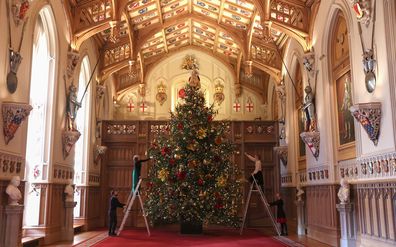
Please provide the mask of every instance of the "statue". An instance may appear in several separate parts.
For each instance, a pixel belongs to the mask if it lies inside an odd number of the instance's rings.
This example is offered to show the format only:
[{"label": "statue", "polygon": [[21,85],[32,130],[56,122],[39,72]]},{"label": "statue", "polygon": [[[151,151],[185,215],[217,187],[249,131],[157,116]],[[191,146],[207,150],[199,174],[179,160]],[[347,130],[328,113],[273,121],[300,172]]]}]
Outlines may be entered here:
[{"label": "statue", "polygon": [[70,84],[67,96],[66,110],[67,112],[67,126],[68,130],[77,130],[76,128],[75,121],[77,114],[78,109],[81,107],[81,102],[78,102],[77,97],[77,90],[74,84]]},{"label": "statue", "polygon": [[351,138],[352,134],[353,117],[349,110],[352,105],[353,105],[351,95],[351,85],[349,75],[345,78],[344,85],[344,93],[343,102],[341,108],[341,112],[343,113],[344,119],[344,131],[345,129],[344,139],[348,140]]},{"label": "statue", "polygon": [[296,194],[297,200],[298,201],[302,201],[302,197],[304,193],[305,193],[303,189],[302,189],[300,184],[298,184],[296,188],[297,192]]},{"label": "statue", "polygon": [[64,191],[65,197],[65,201],[68,202],[73,202],[74,200],[74,190],[73,186],[72,181],[69,181],[69,184],[66,185]]},{"label": "statue", "polygon": [[305,101],[302,107],[302,109],[305,115],[305,126],[304,128],[305,132],[309,132],[317,130],[316,129],[316,117],[314,99],[314,94],[313,94],[311,86],[307,85],[304,90],[306,94],[304,101],[305,99]]},{"label": "statue", "polygon": [[344,179],[341,179],[340,183],[341,187],[340,187],[337,195],[340,200],[340,203],[343,204],[349,203],[350,192],[349,185],[348,181]]},{"label": "statue", "polygon": [[18,203],[22,198],[22,196],[20,190],[19,191],[18,187],[20,184],[20,177],[18,176],[13,176],[9,184],[6,189],[6,192],[9,197],[9,205],[19,205],[19,203]]},{"label": "statue", "polygon": [[199,89],[200,87],[200,79],[198,71],[195,68],[193,71],[192,69],[191,75],[189,79],[189,82],[190,86],[195,87],[193,88]]},{"label": "statue", "polygon": [[281,116],[280,120],[283,124],[285,121],[285,113],[286,95],[286,90],[285,85],[283,80],[282,80],[279,85],[277,85],[275,89],[278,95],[280,101],[281,107]]}]

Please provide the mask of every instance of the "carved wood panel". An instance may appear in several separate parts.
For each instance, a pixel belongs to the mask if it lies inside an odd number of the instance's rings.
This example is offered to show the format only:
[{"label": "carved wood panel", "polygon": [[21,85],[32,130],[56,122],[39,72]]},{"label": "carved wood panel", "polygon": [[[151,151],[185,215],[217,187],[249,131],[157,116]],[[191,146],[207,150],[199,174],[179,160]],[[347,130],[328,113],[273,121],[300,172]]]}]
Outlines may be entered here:
[{"label": "carved wood panel", "polygon": [[337,185],[317,185],[313,186],[306,186],[306,210],[307,220],[308,236],[315,239],[334,245],[338,243],[340,234],[339,225],[339,217],[336,208],[337,199],[336,198],[337,189]]},{"label": "carved wood panel", "polygon": [[377,183],[373,184],[357,184],[357,197],[355,201],[357,204],[357,210],[356,215],[359,219],[359,226],[361,234],[369,238],[374,238],[396,244],[396,183]]}]

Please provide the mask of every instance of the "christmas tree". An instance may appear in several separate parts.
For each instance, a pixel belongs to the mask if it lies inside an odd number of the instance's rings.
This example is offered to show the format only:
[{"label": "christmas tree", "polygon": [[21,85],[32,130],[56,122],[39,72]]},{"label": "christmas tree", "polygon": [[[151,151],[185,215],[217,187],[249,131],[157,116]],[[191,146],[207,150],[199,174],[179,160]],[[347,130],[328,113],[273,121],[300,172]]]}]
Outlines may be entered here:
[{"label": "christmas tree", "polygon": [[154,163],[149,172],[149,178],[146,205],[147,214],[152,222],[177,222],[182,219],[185,221],[238,226],[240,219],[238,215],[242,197],[239,177],[240,173],[238,168],[232,161],[234,146],[226,138],[226,134],[230,132],[229,125],[226,121],[212,121],[217,113],[212,106],[207,107],[203,93],[199,90],[200,86],[198,74],[194,69],[187,85],[179,91],[179,97],[183,102],[177,105],[175,111],[171,116],[168,133],[164,133],[154,140],[148,152]]}]

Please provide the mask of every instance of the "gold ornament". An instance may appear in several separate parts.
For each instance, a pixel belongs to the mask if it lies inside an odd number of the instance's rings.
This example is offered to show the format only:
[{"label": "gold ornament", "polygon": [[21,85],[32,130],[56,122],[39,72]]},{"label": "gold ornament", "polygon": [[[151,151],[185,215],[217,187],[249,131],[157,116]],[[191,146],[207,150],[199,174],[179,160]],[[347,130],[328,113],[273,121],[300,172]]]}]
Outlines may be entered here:
[{"label": "gold ornament", "polygon": [[208,160],[204,159],[203,162],[203,164],[208,165],[210,162]]},{"label": "gold ornament", "polygon": [[190,151],[195,151],[196,149],[196,145],[193,143],[191,143],[187,145],[187,149],[192,150]]},{"label": "gold ornament", "polygon": [[163,182],[165,182],[168,177],[169,173],[169,171],[168,171],[164,168],[160,170],[158,174],[158,178]]},{"label": "gold ornament", "polygon": [[180,159],[182,157],[178,154],[175,154],[174,157],[176,159]]},{"label": "gold ornament", "polygon": [[204,139],[206,136],[206,131],[202,128],[200,128],[197,133],[197,137],[200,139]]},{"label": "gold ornament", "polygon": [[222,187],[224,187],[226,183],[226,178],[223,176],[221,176],[217,178],[217,186]]}]

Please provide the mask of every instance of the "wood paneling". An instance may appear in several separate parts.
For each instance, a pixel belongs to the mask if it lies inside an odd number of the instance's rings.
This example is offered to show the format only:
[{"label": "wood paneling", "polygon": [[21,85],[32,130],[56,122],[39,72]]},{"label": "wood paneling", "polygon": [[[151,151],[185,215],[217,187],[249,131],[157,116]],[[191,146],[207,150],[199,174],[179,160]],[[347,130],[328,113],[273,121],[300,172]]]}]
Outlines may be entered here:
[{"label": "wood paneling", "polygon": [[306,186],[306,208],[307,222],[308,236],[319,241],[335,246],[339,245],[340,232],[339,225],[339,218],[338,213],[336,209],[337,197],[337,185],[317,185],[313,186]]},{"label": "wood paneling", "polygon": [[356,217],[358,218],[359,226],[362,237],[379,240],[391,244],[396,245],[396,183],[373,183],[369,184],[357,184],[357,196],[354,201],[357,205],[357,212]]}]

